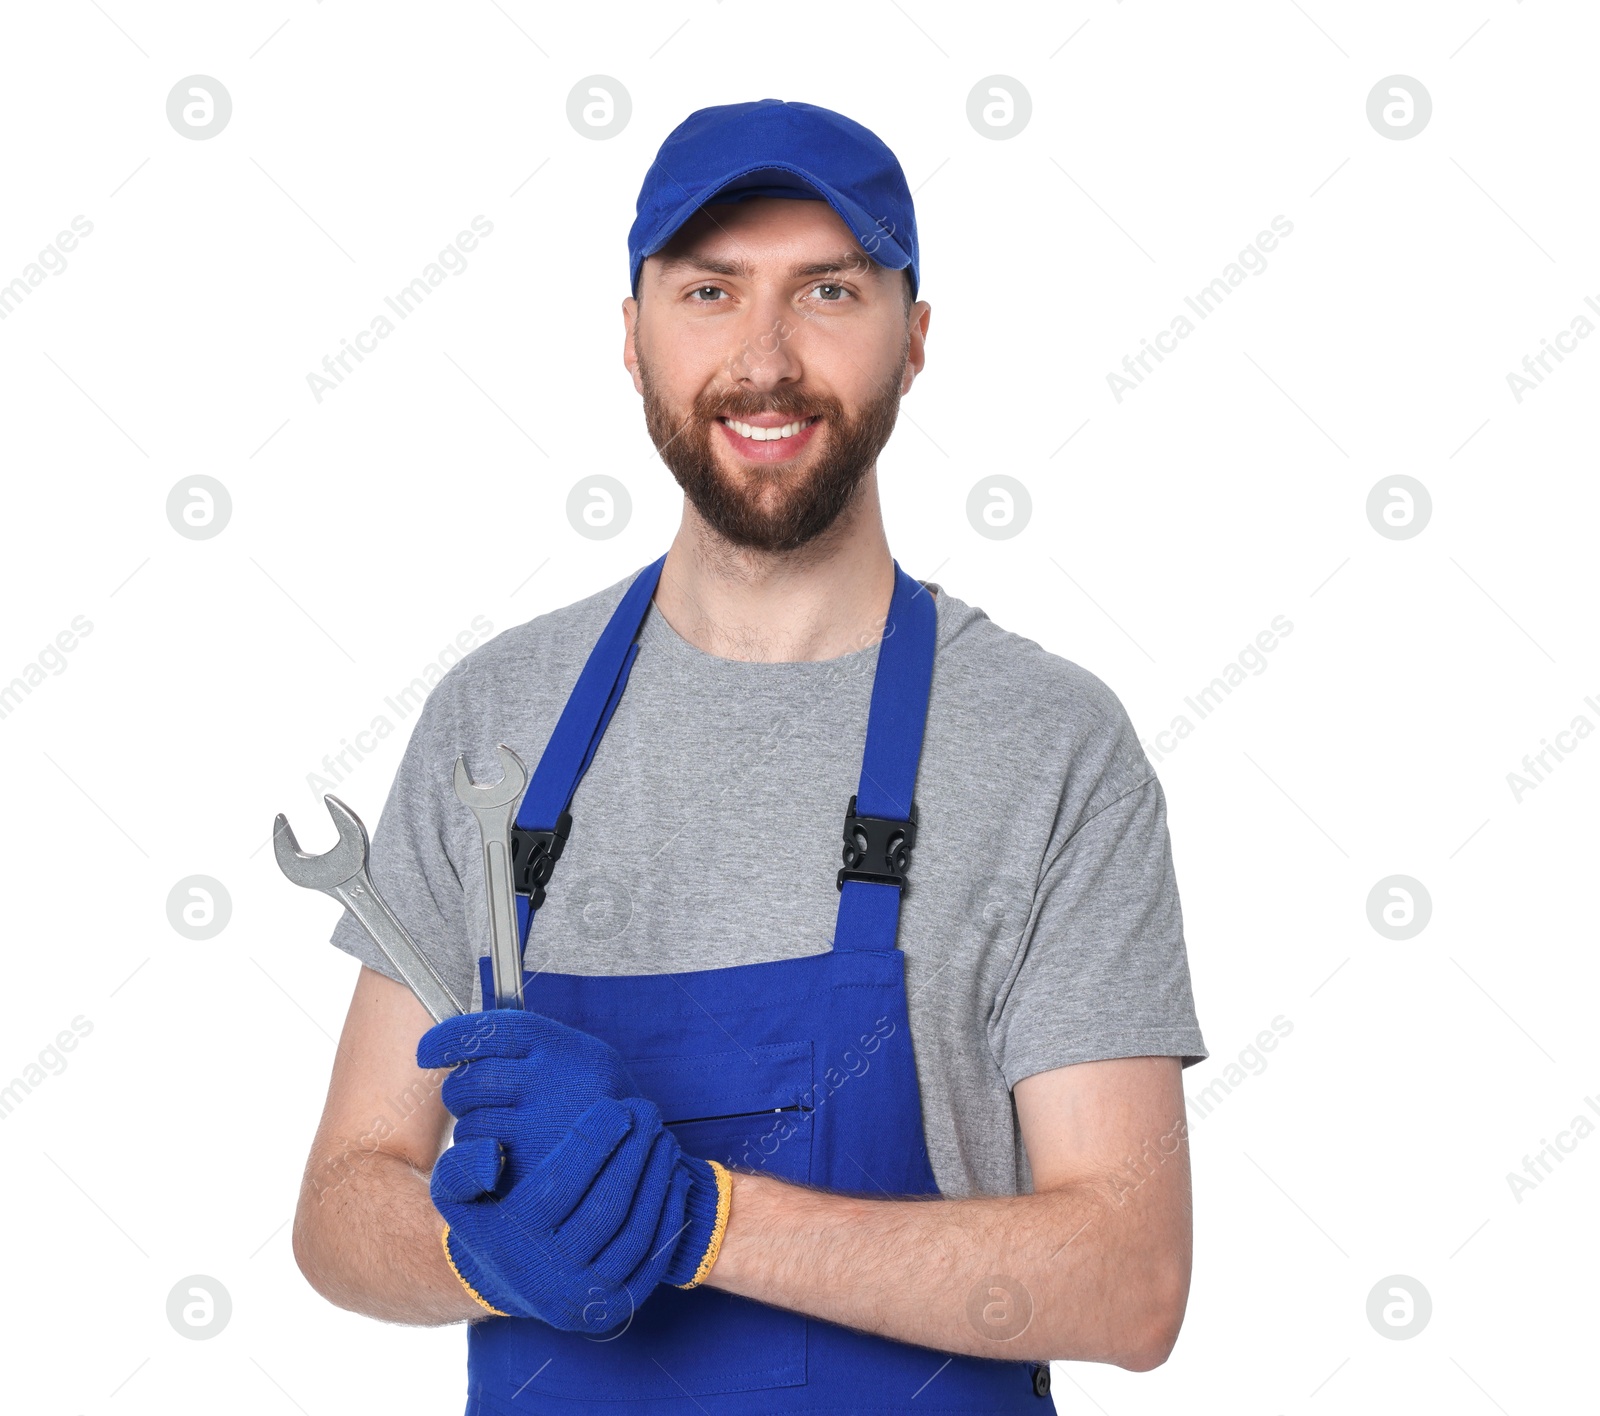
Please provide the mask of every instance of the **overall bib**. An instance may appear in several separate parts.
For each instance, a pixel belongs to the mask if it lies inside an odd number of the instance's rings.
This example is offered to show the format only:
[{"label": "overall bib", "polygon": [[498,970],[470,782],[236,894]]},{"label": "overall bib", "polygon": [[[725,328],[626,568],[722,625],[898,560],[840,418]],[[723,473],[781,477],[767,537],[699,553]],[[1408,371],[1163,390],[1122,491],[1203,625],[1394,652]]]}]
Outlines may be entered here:
[{"label": "overall bib", "polygon": [[[895,588],[875,671],[859,791],[848,809],[836,934],[831,950],[815,955],[685,973],[611,976],[524,972],[525,1005],[613,1044],[688,1154],[795,1182],[879,1198],[939,1194],[926,1149],[897,931],[903,878],[916,832],[912,793],[920,758],[935,645],[934,599],[895,564]],[[525,1413],[627,1412],[642,1416],[842,1416],[846,1413],[933,1413],[937,1416],[1048,1412],[1049,1365],[948,1354],[869,1334],[702,1286],[685,1290],[662,1284],[617,1329],[599,1337],[559,1330],[534,1319],[490,1318],[468,1325],[468,1416],[521,1416]],[[572,822],[568,809],[622,694],[665,555],[639,573],[595,644],[521,802],[513,836],[522,945]],[[481,959],[483,997],[494,997],[490,960]]]}]

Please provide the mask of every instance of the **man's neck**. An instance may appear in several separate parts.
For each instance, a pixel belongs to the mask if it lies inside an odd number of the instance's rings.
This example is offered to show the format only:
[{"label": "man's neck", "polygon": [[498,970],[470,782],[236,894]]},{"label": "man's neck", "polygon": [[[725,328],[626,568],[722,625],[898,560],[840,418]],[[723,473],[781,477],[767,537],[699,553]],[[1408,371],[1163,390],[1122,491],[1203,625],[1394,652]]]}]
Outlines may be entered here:
[{"label": "man's neck", "polygon": [[734,546],[715,534],[686,501],[682,524],[669,551],[654,598],[657,609],[682,638],[704,652],[722,658],[767,662],[826,660],[870,647],[879,641],[894,588],[894,567],[881,522],[874,475],[859,496],[828,532],[794,553],[767,553]]}]

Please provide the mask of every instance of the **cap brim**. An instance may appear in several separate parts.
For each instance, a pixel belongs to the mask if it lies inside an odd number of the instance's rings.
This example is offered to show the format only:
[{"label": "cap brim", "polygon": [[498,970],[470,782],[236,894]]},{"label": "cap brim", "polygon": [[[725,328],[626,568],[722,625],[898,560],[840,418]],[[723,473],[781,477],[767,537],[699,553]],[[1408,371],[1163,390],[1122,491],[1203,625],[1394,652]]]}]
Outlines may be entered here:
[{"label": "cap brim", "polygon": [[785,163],[769,163],[733,172],[689,197],[665,220],[643,248],[632,281],[635,294],[644,259],[659,252],[701,207],[763,195],[772,195],[825,200],[844,222],[865,253],[876,263],[894,271],[910,266],[910,256],[898,241],[892,228],[801,167]]}]

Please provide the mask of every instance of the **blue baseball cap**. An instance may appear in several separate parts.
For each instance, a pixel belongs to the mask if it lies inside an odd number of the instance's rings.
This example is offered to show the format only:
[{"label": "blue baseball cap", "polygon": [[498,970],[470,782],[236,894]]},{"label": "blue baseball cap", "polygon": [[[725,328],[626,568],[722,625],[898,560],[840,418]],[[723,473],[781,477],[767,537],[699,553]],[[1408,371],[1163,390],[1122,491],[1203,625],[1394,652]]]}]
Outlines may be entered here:
[{"label": "blue baseball cap", "polygon": [[872,260],[892,270],[910,269],[913,299],[920,284],[915,212],[902,169],[891,150],[870,130],[839,113],[811,104],[770,99],[697,109],[666,137],[643,181],[629,238],[630,288],[636,298],[643,260],[659,251],[700,207],[761,196],[827,201]]}]

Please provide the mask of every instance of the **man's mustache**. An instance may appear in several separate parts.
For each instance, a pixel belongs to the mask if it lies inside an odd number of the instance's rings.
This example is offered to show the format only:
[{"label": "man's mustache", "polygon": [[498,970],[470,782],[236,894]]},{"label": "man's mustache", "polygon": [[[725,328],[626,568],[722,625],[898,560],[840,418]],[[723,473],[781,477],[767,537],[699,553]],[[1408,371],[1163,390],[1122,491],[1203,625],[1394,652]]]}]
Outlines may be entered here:
[{"label": "man's mustache", "polygon": [[723,418],[744,419],[770,413],[796,418],[805,417],[838,418],[837,404],[832,400],[795,395],[776,399],[723,402],[705,406],[697,415],[707,421]]}]

